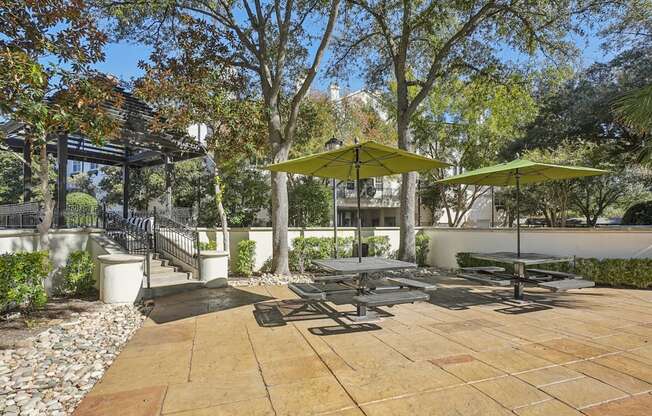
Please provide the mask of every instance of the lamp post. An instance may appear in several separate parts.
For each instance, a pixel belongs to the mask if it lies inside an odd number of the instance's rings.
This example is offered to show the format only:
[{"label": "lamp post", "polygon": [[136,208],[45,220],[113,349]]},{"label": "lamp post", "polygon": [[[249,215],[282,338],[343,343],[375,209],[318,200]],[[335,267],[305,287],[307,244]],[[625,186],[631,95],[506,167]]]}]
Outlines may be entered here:
[{"label": "lamp post", "polygon": [[[334,258],[338,257],[337,229],[338,225],[337,210],[337,198],[336,191],[337,183],[335,178],[332,178],[333,216],[334,238]],[[337,139],[334,136],[325,143],[325,147],[326,151],[330,151],[335,150],[341,147],[344,141]]]}]

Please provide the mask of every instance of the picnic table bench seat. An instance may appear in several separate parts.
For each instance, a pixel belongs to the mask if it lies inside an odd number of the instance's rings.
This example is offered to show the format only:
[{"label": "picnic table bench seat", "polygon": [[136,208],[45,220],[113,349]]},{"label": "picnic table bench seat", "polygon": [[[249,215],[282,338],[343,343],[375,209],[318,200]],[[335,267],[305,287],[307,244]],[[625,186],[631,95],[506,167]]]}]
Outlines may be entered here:
[{"label": "picnic table bench seat", "polygon": [[345,275],[336,275],[320,276],[316,276],[312,278],[315,283],[334,283],[345,282],[353,280],[359,277],[358,275],[352,274],[347,274]]},{"label": "picnic table bench seat", "polygon": [[474,267],[463,267],[459,269],[466,272],[474,272],[487,273],[491,274],[492,273],[496,273],[505,272],[506,269],[502,267],[494,266],[478,266]]},{"label": "picnic table bench seat", "polygon": [[543,269],[529,268],[526,272],[533,273],[539,275],[547,275],[555,278],[574,279],[583,279],[583,277],[572,273],[558,271],[548,270]]},{"label": "picnic table bench seat", "polygon": [[300,297],[304,299],[315,300],[326,300],[326,293],[320,288],[310,283],[291,283],[287,286],[290,290]]},{"label": "picnic table bench seat", "polygon": [[430,283],[418,281],[416,280],[404,278],[388,278],[387,281],[395,284],[402,288],[417,289],[431,291],[436,289],[436,285]]},{"label": "picnic table bench seat", "polygon": [[462,272],[457,274],[457,276],[470,280],[477,281],[477,282],[493,286],[510,286],[512,282],[512,277],[504,274],[472,272]]},{"label": "picnic table bench seat", "polygon": [[353,301],[357,304],[367,307],[392,306],[400,304],[411,303],[422,301],[427,301],[431,298],[429,294],[419,291],[399,291],[395,292],[389,292],[369,294],[361,295],[353,297]]},{"label": "picnic table bench seat", "polygon": [[543,287],[551,290],[555,292],[561,292],[573,289],[579,289],[592,287],[596,286],[594,282],[581,279],[563,279],[561,280],[555,280],[546,282],[538,283],[537,286]]}]

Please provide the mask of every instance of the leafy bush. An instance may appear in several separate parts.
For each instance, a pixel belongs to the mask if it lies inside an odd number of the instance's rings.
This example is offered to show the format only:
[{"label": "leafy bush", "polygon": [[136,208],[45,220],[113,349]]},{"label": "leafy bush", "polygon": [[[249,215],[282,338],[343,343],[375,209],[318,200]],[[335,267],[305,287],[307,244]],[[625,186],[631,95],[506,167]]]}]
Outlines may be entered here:
[{"label": "leafy bush", "polygon": [[628,208],[623,217],[621,221],[621,225],[648,225],[652,224],[652,201],[647,201],[645,202],[637,203]]},{"label": "leafy bush", "polygon": [[[625,286],[645,289],[652,288],[652,259],[611,259],[577,258],[574,270],[571,264],[555,264],[536,266],[543,269],[568,272],[572,272],[581,276],[598,284],[617,287]],[[508,265],[492,262],[474,259],[470,257],[469,253],[457,253],[457,262],[460,267],[489,266],[496,266],[505,267],[506,270],[513,272],[513,268]]]},{"label": "leafy bush", "polygon": [[91,195],[85,193],[79,192],[72,192],[66,195],[66,202],[67,208],[77,211],[86,212],[93,212],[97,208],[98,204],[97,200]]},{"label": "leafy bush", "polygon": [[85,295],[94,290],[95,282],[93,272],[95,266],[90,254],[82,249],[71,253],[63,270],[63,274],[64,280],[62,290],[62,294],[69,295]]},{"label": "leafy bush", "polygon": [[365,239],[365,241],[368,245],[368,255],[372,257],[388,257],[390,253],[390,242],[388,236],[370,236]]},{"label": "leafy bush", "polygon": [[43,251],[23,252],[0,255],[0,311],[16,308],[32,309],[42,307],[47,301],[47,295],[43,286],[43,281],[48,275],[51,269],[48,253]]},{"label": "leafy bush", "polygon": [[217,248],[217,241],[216,241],[212,240],[214,241],[204,242],[200,242],[199,245],[199,249],[202,250],[216,250]]},{"label": "leafy bush", "polygon": [[252,240],[245,239],[240,241],[237,245],[238,250],[235,265],[235,269],[237,273],[245,276],[250,277],[253,273],[254,268],[255,264],[256,242]]},{"label": "leafy bush", "polygon": [[[331,258],[333,254],[333,238],[329,237],[298,237],[293,240],[293,248],[289,254],[289,265],[291,270],[303,273],[307,270],[313,270],[312,260]],[[338,237],[338,257],[351,257],[353,250],[353,237]]]},{"label": "leafy bush", "polygon": [[416,241],[416,258],[418,266],[427,266],[427,260],[429,252],[429,245],[430,239],[428,235],[422,231],[418,231],[415,237]]}]

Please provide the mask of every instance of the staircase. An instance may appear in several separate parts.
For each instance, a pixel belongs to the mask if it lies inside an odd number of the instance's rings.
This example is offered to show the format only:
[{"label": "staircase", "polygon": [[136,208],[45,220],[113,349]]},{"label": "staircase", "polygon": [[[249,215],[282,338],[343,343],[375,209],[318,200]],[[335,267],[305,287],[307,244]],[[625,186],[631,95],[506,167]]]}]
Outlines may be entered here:
[{"label": "staircase", "polygon": [[147,283],[146,278],[143,286],[146,288],[146,294],[150,297],[159,297],[195,289],[203,287],[203,283],[193,277],[193,273],[185,271],[178,267],[171,264],[169,260],[161,258],[159,253],[151,253],[149,262],[150,272],[149,288],[147,290]]}]

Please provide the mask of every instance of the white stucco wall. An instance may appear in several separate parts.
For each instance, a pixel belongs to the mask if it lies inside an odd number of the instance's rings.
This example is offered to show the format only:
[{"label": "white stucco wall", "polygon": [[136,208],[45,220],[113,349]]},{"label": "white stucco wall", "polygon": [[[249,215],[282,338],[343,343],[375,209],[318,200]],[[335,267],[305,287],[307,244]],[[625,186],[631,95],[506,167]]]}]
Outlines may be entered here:
[{"label": "white stucco wall", "polygon": [[[572,255],[585,258],[652,258],[652,228],[611,228],[586,229],[579,228],[567,229],[521,229],[521,251],[543,253],[555,255]],[[423,228],[430,238],[429,264],[449,268],[457,267],[455,256],[457,252],[483,252],[516,251],[516,234],[514,230],[506,229],[469,229]]]}]

